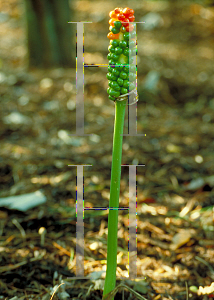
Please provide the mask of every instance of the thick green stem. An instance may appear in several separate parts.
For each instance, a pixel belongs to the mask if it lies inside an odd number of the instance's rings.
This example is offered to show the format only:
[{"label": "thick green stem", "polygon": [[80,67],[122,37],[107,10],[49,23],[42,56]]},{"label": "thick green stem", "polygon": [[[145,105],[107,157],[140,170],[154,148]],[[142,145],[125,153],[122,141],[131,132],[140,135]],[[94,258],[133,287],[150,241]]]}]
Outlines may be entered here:
[{"label": "thick green stem", "polygon": [[109,205],[108,226],[107,253],[107,269],[104,290],[103,296],[112,291],[115,287],[116,283],[116,278],[117,256],[117,243],[118,221],[118,214],[119,200],[120,190],[121,168],[122,153],[123,133],[124,121],[125,115],[126,101],[115,101],[115,112],[114,135],[113,140],[112,163],[111,174],[110,197]]}]

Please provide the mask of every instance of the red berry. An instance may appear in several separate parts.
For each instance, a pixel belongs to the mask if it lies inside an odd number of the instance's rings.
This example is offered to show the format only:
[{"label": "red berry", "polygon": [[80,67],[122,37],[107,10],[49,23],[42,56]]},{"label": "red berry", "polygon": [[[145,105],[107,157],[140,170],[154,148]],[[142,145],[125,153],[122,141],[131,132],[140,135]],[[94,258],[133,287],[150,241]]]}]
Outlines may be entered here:
[{"label": "red berry", "polygon": [[114,10],[115,14],[119,14],[121,10],[120,8],[115,8]]},{"label": "red berry", "polygon": [[122,22],[122,26],[127,27],[129,24],[129,19],[125,18]]},{"label": "red berry", "polygon": [[135,18],[135,16],[133,15],[131,15],[128,17],[130,22],[134,22]]},{"label": "red berry", "polygon": [[125,17],[123,13],[121,13],[117,14],[117,16],[118,20],[122,21],[123,19],[124,21]]},{"label": "red berry", "polygon": [[127,17],[130,13],[130,8],[127,7],[123,9],[123,14]]},{"label": "red berry", "polygon": [[130,25],[126,27],[126,31],[129,32],[133,31],[134,27],[134,25],[132,24],[128,24]]},{"label": "red berry", "polygon": [[126,17],[130,17],[129,16],[134,14],[134,10],[129,8],[130,7],[127,7],[123,9],[123,13]]}]

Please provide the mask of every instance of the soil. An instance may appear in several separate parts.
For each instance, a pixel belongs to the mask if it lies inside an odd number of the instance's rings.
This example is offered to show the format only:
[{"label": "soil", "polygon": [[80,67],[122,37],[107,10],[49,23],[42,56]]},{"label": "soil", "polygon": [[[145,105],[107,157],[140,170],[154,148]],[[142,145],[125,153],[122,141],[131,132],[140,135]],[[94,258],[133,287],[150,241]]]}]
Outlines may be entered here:
[{"label": "soil", "polygon": [[[85,207],[108,207],[109,196],[113,131],[114,121],[114,102],[108,100],[107,90],[106,68],[87,68],[85,72],[84,103],[85,136],[68,136],[76,133],[76,68],[28,69],[24,3],[19,0],[2,1],[0,5],[0,94],[1,98],[0,121],[0,197],[23,195],[40,190],[46,196],[46,202],[24,212],[6,207],[0,207],[0,299],[50,299],[55,287],[59,287],[53,299],[101,299],[106,267],[108,211],[93,210],[84,212],[84,279],[76,279],[76,168],[67,165],[93,165],[84,169],[84,195]],[[171,1],[132,1],[136,18],[140,23],[147,19],[146,26],[138,25],[138,86],[139,100],[137,104],[137,132],[147,136],[124,136],[122,163],[128,165],[146,164],[137,168],[137,275],[140,279],[130,280],[128,273],[128,232],[129,220],[127,210],[119,210],[117,284],[123,283],[145,298],[139,298],[127,288],[120,288],[114,299],[214,299],[214,238],[214,129],[214,8],[212,2]],[[95,23],[85,26],[85,64],[107,64],[108,32],[108,12],[115,8],[115,3],[99,1],[73,1],[77,19],[91,21],[94,17]],[[120,207],[127,207],[129,203],[129,169],[125,165],[122,169]],[[41,226],[47,230],[43,245],[39,232]],[[128,134],[128,105],[124,133]],[[127,6],[125,1],[118,1],[117,6]],[[158,79],[152,82],[151,75]]]}]

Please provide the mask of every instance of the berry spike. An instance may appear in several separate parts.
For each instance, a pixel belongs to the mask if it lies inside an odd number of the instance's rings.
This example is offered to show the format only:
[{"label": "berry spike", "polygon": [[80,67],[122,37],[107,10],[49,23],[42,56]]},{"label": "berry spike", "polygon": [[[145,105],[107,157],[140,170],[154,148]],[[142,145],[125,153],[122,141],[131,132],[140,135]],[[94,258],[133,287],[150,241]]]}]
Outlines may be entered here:
[{"label": "berry spike", "polygon": [[136,55],[136,44],[135,39],[130,41],[130,35],[134,37],[136,33],[134,30],[133,24],[129,24],[129,22],[134,22],[135,19],[134,14],[134,10],[127,7],[123,9],[117,7],[109,13],[110,18],[109,22],[110,26],[109,29],[110,31],[107,36],[110,40],[110,46],[108,47],[109,53],[107,57],[109,62],[108,72],[106,76],[109,81],[109,86],[107,92],[109,95],[109,99],[114,101],[121,95],[126,94],[135,89],[136,71],[136,67],[133,63],[133,58],[129,59],[130,55]]}]

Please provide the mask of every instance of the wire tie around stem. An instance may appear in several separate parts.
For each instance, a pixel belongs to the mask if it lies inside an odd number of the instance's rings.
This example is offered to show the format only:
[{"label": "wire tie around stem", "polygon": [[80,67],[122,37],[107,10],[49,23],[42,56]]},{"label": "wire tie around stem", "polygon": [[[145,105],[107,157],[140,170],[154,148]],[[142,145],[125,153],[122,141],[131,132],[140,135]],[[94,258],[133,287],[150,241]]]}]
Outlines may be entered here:
[{"label": "wire tie around stem", "polygon": [[139,96],[136,90],[137,89],[133,89],[133,90],[126,94],[120,95],[119,97],[115,98],[115,101],[121,101],[128,100],[129,98],[129,102],[128,105],[132,105],[138,102],[139,98]]}]

